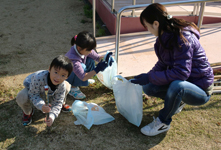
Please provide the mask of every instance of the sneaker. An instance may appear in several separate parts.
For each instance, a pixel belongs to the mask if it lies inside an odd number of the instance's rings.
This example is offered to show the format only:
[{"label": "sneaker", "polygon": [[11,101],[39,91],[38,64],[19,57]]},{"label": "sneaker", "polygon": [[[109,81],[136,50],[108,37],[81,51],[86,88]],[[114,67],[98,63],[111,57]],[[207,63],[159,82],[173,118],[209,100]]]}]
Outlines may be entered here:
[{"label": "sneaker", "polygon": [[34,114],[34,110],[32,108],[32,111],[30,115],[26,115],[23,111],[23,116],[22,120],[23,126],[27,126],[31,124],[32,120],[32,115]]},{"label": "sneaker", "polygon": [[95,80],[93,79],[88,79],[89,86],[92,86],[95,82]]},{"label": "sneaker", "polygon": [[80,99],[79,100],[87,98],[86,97],[86,95],[80,91],[79,87],[74,87],[76,88],[71,88],[70,92],[68,93],[76,99]]},{"label": "sneaker", "polygon": [[182,101],[181,101],[180,105],[176,111],[175,114],[180,113],[186,104]]},{"label": "sneaker", "polygon": [[71,107],[67,104],[66,104],[62,106],[62,112],[70,112],[71,111]]},{"label": "sneaker", "polygon": [[151,123],[147,125],[142,128],[141,127],[141,132],[145,135],[150,136],[154,136],[163,132],[165,132],[169,130],[170,126],[171,125],[167,125],[163,123],[162,123],[158,117],[155,119],[155,117],[153,117],[154,119],[155,120]]}]

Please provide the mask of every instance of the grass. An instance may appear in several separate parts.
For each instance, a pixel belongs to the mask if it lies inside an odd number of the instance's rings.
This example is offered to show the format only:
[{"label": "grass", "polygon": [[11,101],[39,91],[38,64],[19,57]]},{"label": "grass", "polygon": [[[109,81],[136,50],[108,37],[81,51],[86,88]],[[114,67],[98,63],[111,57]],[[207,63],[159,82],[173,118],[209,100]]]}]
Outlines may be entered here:
[{"label": "grass", "polygon": [[[96,37],[99,37],[107,35],[107,32],[110,32],[101,24],[103,24],[100,18],[98,17],[100,16],[96,16],[96,22],[97,20],[96,27]],[[92,6],[88,1],[84,6],[84,8],[83,6],[84,14],[87,18],[92,19],[93,17],[93,11]],[[88,20],[82,19],[80,22],[84,24],[89,22]]]},{"label": "grass", "polygon": [[93,17],[92,6],[89,4],[85,4],[83,8],[84,9],[84,13],[87,18],[92,18]]},{"label": "grass", "polygon": [[[75,117],[72,113],[61,113],[52,126],[50,131],[46,130],[46,127],[43,121],[45,115],[38,110],[35,110],[32,124],[27,127],[23,127],[21,123],[22,112],[20,108],[15,101],[16,94],[24,87],[22,85],[15,88],[7,88],[2,85],[0,85],[0,135],[0,149],[81,149],[160,149],[212,149],[217,150],[221,148],[220,132],[221,114],[221,105],[220,103],[221,95],[213,95],[207,104],[200,106],[186,106],[182,112],[174,116],[171,128],[167,133],[163,133],[154,137],[149,137],[145,136],[140,133],[140,128],[152,121],[153,116],[157,116],[159,111],[163,106],[163,100],[153,97],[144,97],[143,108],[143,119],[139,128],[131,124],[122,116],[118,113],[115,102],[113,92],[101,84],[95,76],[96,83],[92,86],[88,87],[82,87],[81,89],[88,97],[84,100],[88,103],[95,103],[102,107],[108,113],[116,119],[109,123],[97,126],[93,125],[90,130],[81,125],[79,126],[74,125]],[[75,100],[69,95],[67,98],[67,102],[70,106]]]}]

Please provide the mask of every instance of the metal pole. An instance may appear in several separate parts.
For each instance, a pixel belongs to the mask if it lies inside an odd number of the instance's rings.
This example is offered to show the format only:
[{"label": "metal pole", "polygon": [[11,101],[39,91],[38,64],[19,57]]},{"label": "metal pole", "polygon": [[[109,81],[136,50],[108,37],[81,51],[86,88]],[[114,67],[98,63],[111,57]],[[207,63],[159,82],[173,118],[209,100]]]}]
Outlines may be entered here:
[{"label": "metal pole", "polygon": [[111,12],[114,13],[115,4],[115,0],[111,0]]},{"label": "metal pole", "polygon": [[93,36],[96,37],[96,12],[95,14],[96,10],[96,2],[95,1],[97,0],[93,0]]},{"label": "metal pole", "polygon": [[201,24],[202,26],[204,12],[205,8],[206,2],[202,2],[201,5],[200,12],[198,20],[198,27],[200,31]]},{"label": "metal pole", "polygon": [[192,14],[193,16],[196,15],[196,8],[197,4],[194,4],[194,8]]},{"label": "metal pole", "polygon": [[[136,16],[135,15],[135,9],[133,9],[132,12],[132,17]],[[136,0],[133,0],[133,1],[132,5],[136,5]]]},{"label": "metal pole", "polygon": [[119,52],[119,47],[120,35],[121,21],[121,12],[119,13],[117,13],[116,28],[116,35],[115,39],[116,37],[115,45],[116,43],[115,48],[115,59],[117,63],[117,69],[118,67],[118,60],[119,54],[118,50]]},{"label": "metal pole", "polygon": [[196,15],[199,15],[199,9],[200,3],[197,3]]},{"label": "metal pole", "polygon": [[154,3],[156,1],[152,0],[151,1],[151,3]]}]

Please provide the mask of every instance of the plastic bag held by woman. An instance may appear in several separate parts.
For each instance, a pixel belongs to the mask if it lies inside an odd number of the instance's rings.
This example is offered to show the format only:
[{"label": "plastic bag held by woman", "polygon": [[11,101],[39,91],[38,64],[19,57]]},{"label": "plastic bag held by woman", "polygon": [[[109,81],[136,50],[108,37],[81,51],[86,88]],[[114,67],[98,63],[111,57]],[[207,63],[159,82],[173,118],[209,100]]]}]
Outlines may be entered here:
[{"label": "plastic bag held by woman", "polygon": [[115,76],[113,80],[113,90],[115,98],[117,109],[121,115],[122,115],[131,123],[139,127],[141,123],[143,114],[143,107],[142,90],[142,86],[134,84],[122,77],[123,76],[117,75],[119,76]]}]

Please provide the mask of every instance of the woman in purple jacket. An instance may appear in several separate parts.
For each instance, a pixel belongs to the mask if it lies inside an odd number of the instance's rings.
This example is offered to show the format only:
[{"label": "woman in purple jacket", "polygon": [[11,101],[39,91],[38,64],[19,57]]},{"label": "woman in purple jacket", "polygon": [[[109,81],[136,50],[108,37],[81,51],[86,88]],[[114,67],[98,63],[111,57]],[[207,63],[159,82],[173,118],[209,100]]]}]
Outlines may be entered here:
[{"label": "woman in purple jacket", "polygon": [[139,84],[143,86],[143,91],[148,95],[162,98],[164,101],[164,108],[159,112],[159,116],[151,123],[140,129],[142,133],[148,136],[153,136],[166,131],[169,130],[173,115],[181,111],[183,106],[186,104],[193,105],[202,105],[209,101],[210,98],[213,91],[213,81],[214,77],[212,68],[211,68],[205,53],[205,51],[202,47],[199,41],[200,35],[198,28],[194,23],[188,22],[182,19],[177,19],[168,14],[166,9],[162,4],[154,3],[144,9],[140,16],[140,22],[145,28],[157,37],[154,47],[158,60],[154,67],[148,73],[144,73],[134,77],[135,78],[130,81],[135,84]]},{"label": "woman in purple jacket", "polygon": [[[94,82],[94,79],[89,79],[98,73],[98,72],[103,71],[105,70],[108,65],[105,61],[102,61],[103,57],[103,56],[98,55],[94,50],[96,46],[96,41],[94,37],[88,32],[87,31],[83,31],[79,33],[80,34],[74,36],[71,41],[71,45],[72,45],[71,49],[67,52],[65,56],[67,56],[73,63],[73,71],[67,80],[72,86],[72,87],[69,93],[72,96],[76,99],[82,99],[86,98],[85,94],[81,92],[79,86],[88,86],[89,84]],[[95,68],[95,61],[99,62]],[[109,53],[110,56],[113,53]]]}]

